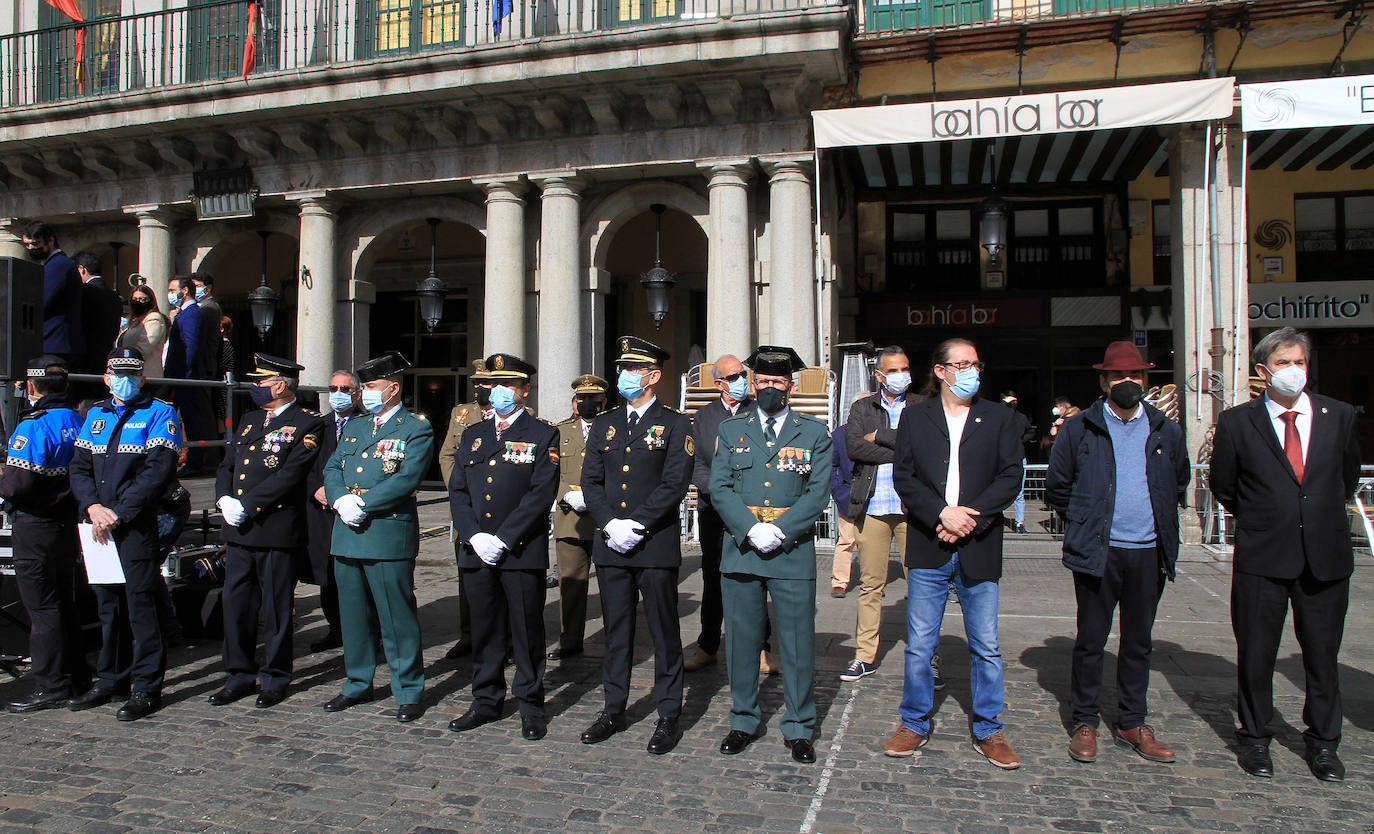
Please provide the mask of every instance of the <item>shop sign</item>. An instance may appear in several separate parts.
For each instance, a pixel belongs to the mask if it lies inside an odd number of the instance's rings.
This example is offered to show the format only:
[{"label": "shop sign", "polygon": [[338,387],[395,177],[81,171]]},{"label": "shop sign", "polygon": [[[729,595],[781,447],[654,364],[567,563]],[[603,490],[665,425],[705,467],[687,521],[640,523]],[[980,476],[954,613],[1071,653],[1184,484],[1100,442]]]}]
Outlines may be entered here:
[{"label": "shop sign", "polygon": [[1354,327],[1374,327],[1374,281],[1339,281],[1304,283],[1289,282],[1249,284],[1249,322],[1252,327],[1345,328]]},{"label": "shop sign", "polygon": [[920,328],[941,328],[980,329],[1010,327],[1037,327],[1045,324],[1044,305],[1040,299],[965,299],[953,300],[945,299],[936,301],[899,300],[876,302],[867,307],[865,317],[867,326],[877,329]]},{"label": "shop sign", "polygon": [[1374,124],[1374,75],[1364,75],[1239,85],[1242,101],[1242,128],[1247,132],[1266,130]]}]

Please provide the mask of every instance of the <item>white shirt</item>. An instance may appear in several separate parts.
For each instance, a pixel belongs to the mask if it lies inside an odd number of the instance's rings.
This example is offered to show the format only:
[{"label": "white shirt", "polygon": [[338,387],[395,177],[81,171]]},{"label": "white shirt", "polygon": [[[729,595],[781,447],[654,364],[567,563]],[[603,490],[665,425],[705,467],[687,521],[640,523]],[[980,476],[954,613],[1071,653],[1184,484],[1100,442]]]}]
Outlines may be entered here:
[{"label": "white shirt", "polygon": [[959,506],[960,482],[959,451],[962,434],[971,408],[963,410],[958,416],[945,413],[949,435],[950,447],[949,464],[945,494],[946,503],[950,506]]},{"label": "white shirt", "polygon": [[399,402],[394,406],[378,415],[374,415],[374,427],[380,427],[390,420],[393,415],[402,408]]},{"label": "white shirt", "polygon": [[584,443],[588,435],[592,422],[579,417],[579,424]]},{"label": "white shirt", "polygon": [[274,417],[278,416],[286,410],[292,403],[289,401],[275,409],[270,412],[270,416]]},{"label": "white shirt", "polygon": [[1281,418],[1283,414],[1290,410],[1298,413],[1295,423],[1299,436],[1302,452],[1302,458],[1305,464],[1308,451],[1313,417],[1310,399],[1304,390],[1299,396],[1291,410],[1272,400],[1266,392],[1264,400],[1271,419],[1271,423],[1277,436],[1281,448],[1283,448],[1286,429],[1286,422]]},{"label": "white shirt", "polygon": [[721,403],[732,416],[738,415],[738,410],[742,404],[742,402],[737,402],[732,406],[726,403],[722,396]]},{"label": "white shirt", "polygon": [[508,429],[524,412],[524,408],[517,406],[516,410],[508,417],[504,418],[494,412],[492,418],[495,424],[495,428],[497,432],[502,432]]},{"label": "white shirt", "polygon": [[790,413],[790,407],[785,407],[782,411],[777,414],[770,417],[761,408],[757,409],[759,419],[762,426],[766,429],[769,423],[772,422],[775,435],[780,435],[782,426],[785,425],[786,418]]},{"label": "white shirt", "polygon": [[630,414],[634,414],[636,423],[643,418],[645,413],[653,404],[657,400],[656,395],[642,406],[637,408],[626,403],[627,415],[627,421]]}]

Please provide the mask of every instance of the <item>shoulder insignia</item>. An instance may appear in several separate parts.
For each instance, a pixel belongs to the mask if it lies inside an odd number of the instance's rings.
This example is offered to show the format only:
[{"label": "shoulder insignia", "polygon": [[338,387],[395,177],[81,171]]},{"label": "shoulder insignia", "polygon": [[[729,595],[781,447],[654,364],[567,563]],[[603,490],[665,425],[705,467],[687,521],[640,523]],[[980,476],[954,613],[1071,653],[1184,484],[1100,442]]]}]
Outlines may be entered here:
[{"label": "shoulder insignia", "polygon": [[613,439],[616,433],[615,426],[609,426],[606,431],[605,440],[609,441]]},{"label": "shoulder insignia", "polygon": [[555,463],[558,463],[560,458],[559,453],[556,449],[551,447],[548,452],[550,460]]},{"label": "shoulder insignia", "polygon": [[[47,409],[37,409],[26,415],[24,419],[37,419],[43,416],[47,413]],[[1322,412],[1326,412],[1324,408]]]},{"label": "shoulder insignia", "polygon": [[14,451],[21,451],[27,444],[29,438],[22,436],[15,436],[12,441],[11,448]]},{"label": "shoulder insignia", "polygon": [[417,419],[421,421],[428,422],[428,419],[426,415],[421,413],[418,413],[414,415]]},{"label": "shoulder insignia", "polygon": [[456,419],[459,421],[466,419],[469,412],[469,408],[464,407],[460,409],[458,415]]},{"label": "shoulder insignia", "polygon": [[166,428],[168,433],[174,435],[178,434],[176,422],[173,420],[168,420],[166,423]]},{"label": "shoulder insignia", "polygon": [[692,437],[689,433],[685,438],[684,444],[686,453],[690,456],[694,456],[695,450],[695,445]]},{"label": "shoulder insignia", "polygon": [[480,447],[483,439],[479,436],[474,439],[474,440],[470,448],[470,452],[475,452]]},{"label": "shoulder insignia", "polygon": [[91,427],[91,432],[94,436],[100,434],[103,430],[107,421],[103,419],[97,419],[92,422]]},{"label": "shoulder insignia", "polygon": [[308,416],[318,418],[322,416],[319,412],[306,408],[302,408],[303,412]]},{"label": "shoulder insignia", "polygon": [[306,448],[313,449],[317,447],[318,443],[314,434],[306,434],[302,439],[302,443]]},{"label": "shoulder insignia", "polygon": [[154,401],[163,403],[163,404],[174,407],[174,405],[171,401],[161,398],[156,398],[155,396]]}]

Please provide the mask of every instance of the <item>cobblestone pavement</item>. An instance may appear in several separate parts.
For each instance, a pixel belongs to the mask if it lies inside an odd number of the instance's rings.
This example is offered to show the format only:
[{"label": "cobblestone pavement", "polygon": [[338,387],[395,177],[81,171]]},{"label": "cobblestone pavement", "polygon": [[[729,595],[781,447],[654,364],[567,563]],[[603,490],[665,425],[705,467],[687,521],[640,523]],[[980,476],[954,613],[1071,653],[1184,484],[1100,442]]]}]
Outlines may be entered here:
[{"label": "cobblestone pavement", "polygon": [[[1049,542],[1014,537],[1002,586],[1001,631],[1007,682],[1006,732],[1025,762],[1019,771],[1000,773],[971,749],[968,731],[968,659],[957,605],[951,603],[942,641],[948,687],[940,697],[931,745],[909,760],[886,759],[880,749],[895,725],[901,685],[905,589],[900,580],[887,591],[878,673],[851,685],[837,681],[850,658],[856,593],[833,600],[822,581],[817,616],[818,764],[792,763],[775,727],[781,708],[780,679],[768,678],[763,691],[768,733],[741,755],[724,758],[715,749],[728,727],[729,698],[723,663],[688,675],[683,742],[663,759],[643,751],[653,726],[651,649],[641,628],[629,730],[598,746],[583,746],[578,737],[600,708],[599,665],[603,644],[594,582],[587,655],[547,671],[551,730],[542,742],[523,741],[516,716],[458,736],[445,726],[469,704],[470,665],[441,658],[457,635],[451,546],[440,536],[424,541],[417,579],[426,647],[429,713],[412,725],[399,725],[390,698],[330,716],[319,707],[338,691],[343,671],[338,651],[311,655],[305,647],[323,633],[313,585],[298,589],[297,677],[287,701],[269,710],[254,709],[251,699],[216,709],[204,701],[221,683],[218,641],[185,646],[172,655],[163,711],[141,722],[118,724],[110,708],[0,716],[0,831],[485,831],[927,831],[1374,831],[1374,617],[1368,604],[1374,581],[1368,557],[1359,559],[1342,659],[1347,726],[1341,751],[1350,775],[1340,786],[1312,779],[1301,757],[1301,663],[1290,634],[1281,649],[1276,683],[1275,779],[1255,780],[1240,772],[1228,747],[1234,719],[1234,646],[1228,618],[1229,568],[1199,552],[1189,556],[1165,594],[1156,630],[1150,720],[1180,755],[1176,765],[1151,764],[1105,738],[1096,764],[1076,764],[1066,755],[1068,667],[1073,631],[1072,587]],[[697,552],[687,554],[681,600],[683,642],[695,640],[700,586]],[[1115,718],[1112,658],[1108,659],[1104,725]],[[550,637],[556,639],[556,591],[545,609]],[[26,694],[28,683],[5,681],[0,698]]]}]

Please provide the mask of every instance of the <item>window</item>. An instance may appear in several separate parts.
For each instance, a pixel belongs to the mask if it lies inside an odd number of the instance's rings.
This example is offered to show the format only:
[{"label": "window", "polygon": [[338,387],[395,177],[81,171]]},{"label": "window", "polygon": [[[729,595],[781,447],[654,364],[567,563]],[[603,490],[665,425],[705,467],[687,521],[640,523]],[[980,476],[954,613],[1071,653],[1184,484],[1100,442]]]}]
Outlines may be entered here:
[{"label": "window", "polygon": [[1011,212],[1008,280],[1008,287],[1014,289],[1055,289],[1097,287],[1105,285],[1105,262],[1103,241],[1101,201],[1094,200],[1043,204],[1014,203]]},{"label": "window", "polygon": [[463,10],[461,0],[366,0],[363,6],[364,13],[359,28],[361,42],[358,50],[365,56],[402,52],[414,52],[463,42]]},{"label": "window", "polygon": [[[188,81],[202,81],[236,77],[242,72],[248,21],[247,15],[248,3],[222,0],[190,0],[186,36],[189,52]],[[260,0],[253,68],[257,70],[275,69],[278,65],[282,0]]]},{"label": "window", "polygon": [[1053,0],[1053,10],[1055,14],[1074,14],[1079,13],[1128,11],[1132,10],[1176,3],[1178,0]]},{"label": "window", "polygon": [[634,25],[662,20],[678,19],[683,13],[683,0],[602,0],[602,18],[605,26],[609,27]]},{"label": "window", "polygon": [[989,0],[906,0],[867,0],[866,7],[867,28],[871,31],[882,31],[928,27],[949,26],[986,21],[990,17]]},{"label": "window", "polygon": [[1332,195],[1296,195],[1294,202],[1296,261],[1296,272],[1298,281],[1357,280],[1374,278],[1374,266],[1371,262],[1371,253],[1374,249],[1374,192]]},{"label": "window", "polygon": [[1168,200],[1157,200],[1152,203],[1152,244],[1153,284],[1157,286],[1170,286],[1172,282],[1172,245],[1170,204]]},{"label": "window", "polygon": [[[120,0],[78,0],[78,9],[88,24],[78,29],[68,17],[46,2],[38,5],[39,48],[39,101],[53,101],[78,95],[86,95],[119,89],[119,30]],[[75,37],[79,30],[83,36],[83,59],[79,79],[75,62]]]},{"label": "window", "polygon": [[976,290],[979,286],[977,245],[974,239],[972,211],[969,207],[899,206],[889,210],[887,286],[892,291],[925,290]]}]

